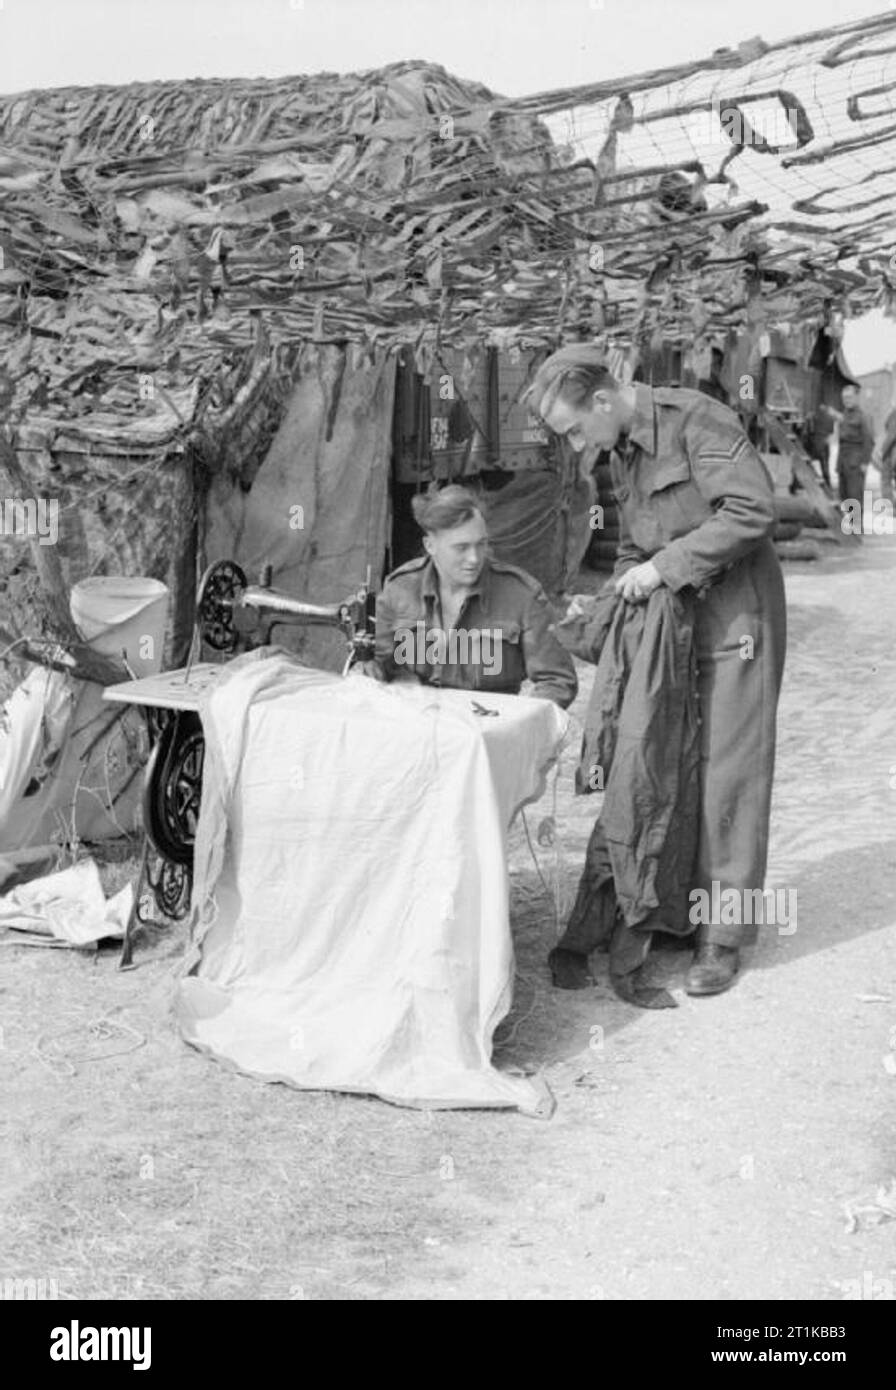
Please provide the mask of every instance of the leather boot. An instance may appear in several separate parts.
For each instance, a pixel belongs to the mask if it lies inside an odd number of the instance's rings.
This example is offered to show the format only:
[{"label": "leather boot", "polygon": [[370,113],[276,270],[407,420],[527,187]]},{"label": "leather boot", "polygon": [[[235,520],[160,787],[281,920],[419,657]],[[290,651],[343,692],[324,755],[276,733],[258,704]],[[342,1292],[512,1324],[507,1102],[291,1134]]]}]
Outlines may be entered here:
[{"label": "leather boot", "polygon": [[739,968],[739,948],[712,943],[702,943],[698,947],[687,975],[685,989],[689,995],[709,995],[724,991],[733,983]]}]

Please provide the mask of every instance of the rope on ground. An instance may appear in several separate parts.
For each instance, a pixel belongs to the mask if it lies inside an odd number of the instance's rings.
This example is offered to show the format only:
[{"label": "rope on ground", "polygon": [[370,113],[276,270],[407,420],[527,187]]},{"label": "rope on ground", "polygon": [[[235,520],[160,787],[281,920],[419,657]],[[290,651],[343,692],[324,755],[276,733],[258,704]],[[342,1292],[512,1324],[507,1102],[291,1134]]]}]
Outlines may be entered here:
[{"label": "rope on ground", "polygon": [[[33,1049],[34,1054],[54,1074],[73,1076],[78,1072],[74,1062],[105,1060],[131,1052],[147,1043],[147,1036],[127,1024],[102,1017],[50,1034],[43,1034],[38,1037]],[[47,1050],[47,1046],[73,1034],[85,1033],[100,1043],[117,1036],[131,1035],[125,1045],[102,1051],[62,1049],[57,1055]]]}]

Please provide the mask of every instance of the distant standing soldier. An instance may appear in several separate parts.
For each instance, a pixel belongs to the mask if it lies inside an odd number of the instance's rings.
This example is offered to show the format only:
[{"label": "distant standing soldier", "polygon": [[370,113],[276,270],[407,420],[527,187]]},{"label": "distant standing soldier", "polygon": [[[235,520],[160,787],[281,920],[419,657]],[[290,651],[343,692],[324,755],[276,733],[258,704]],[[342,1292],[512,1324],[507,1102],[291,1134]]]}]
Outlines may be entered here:
[{"label": "distant standing soldier", "polygon": [[829,407],[824,408],[838,422],[839,430],[838,468],[838,481],[841,501],[852,499],[862,505],[866,469],[874,451],[874,435],[869,421],[858,405],[859,387],[847,384],[840,393],[844,411],[838,412]]},{"label": "distant standing soldier", "polygon": [[896,494],[896,408],[893,408],[888,415],[885,424],[884,437],[880,447],[879,459],[881,478],[881,488],[884,497],[892,500]]}]

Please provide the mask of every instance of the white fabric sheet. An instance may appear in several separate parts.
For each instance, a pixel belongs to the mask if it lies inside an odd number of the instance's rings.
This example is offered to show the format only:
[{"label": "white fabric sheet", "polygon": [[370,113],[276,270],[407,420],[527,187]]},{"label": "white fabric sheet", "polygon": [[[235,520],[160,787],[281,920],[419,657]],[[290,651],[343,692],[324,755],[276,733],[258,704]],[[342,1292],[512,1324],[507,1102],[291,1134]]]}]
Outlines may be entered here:
[{"label": "white fabric sheet", "polygon": [[101,939],[122,938],[133,905],[134,891],[130,883],[110,899],[105,898],[98,868],[94,859],[84,859],[64,870],[21,884],[0,898],[0,938],[6,930],[17,932],[9,943],[28,945],[66,945],[76,947],[91,946]]},{"label": "white fabric sheet", "polygon": [[509,924],[506,831],[518,807],[539,796],[567,731],[568,717],[548,701],[510,696],[481,697],[497,717],[475,715],[470,694],[309,671],[274,649],[239,658],[202,706],[207,758],[195,861],[192,950],[179,986],[178,1015],[186,1040],[251,1074],[308,1088],[371,1093],[397,1103],[433,1106],[507,1106],[543,1113],[545,1092],[527,1079],[500,1073],[491,1065],[491,1036],[511,1005],[513,950]]}]

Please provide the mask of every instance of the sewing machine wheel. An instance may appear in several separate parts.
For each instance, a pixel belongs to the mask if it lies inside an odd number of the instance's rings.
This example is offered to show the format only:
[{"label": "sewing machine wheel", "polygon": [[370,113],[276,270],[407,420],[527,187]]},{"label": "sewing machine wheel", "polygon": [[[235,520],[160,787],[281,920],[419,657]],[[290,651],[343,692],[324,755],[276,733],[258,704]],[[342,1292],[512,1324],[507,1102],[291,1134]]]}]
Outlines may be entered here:
[{"label": "sewing machine wheel", "polygon": [[[192,879],[191,869],[188,865],[176,864],[159,856],[155,875],[147,866],[145,902],[154,902],[156,909],[172,921],[180,921],[186,916],[190,906]],[[149,916],[142,903],[137,908],[137,918],[143,925],[159,925],[154,917]]]},{"label": "sewing machine wheel", "polygon": [[146,771],[143,802],[144,828],[152,844],[159,854],[176,865],[192,865],[195,836],[201,797],[204,754],[204,737],[198,713],[179,710],[168,722],[152,750]]},{"label": "sewing machine wheel", "polygon": [[200,583],[197,599],[196,620],[202,638],[213,650],[231,653],[235,651],[238,641],[238,634],[234,624],[232,603],[247,586],[246,575],[239,565],[232,561],[226,560],[213,563],[206,570]]}]

